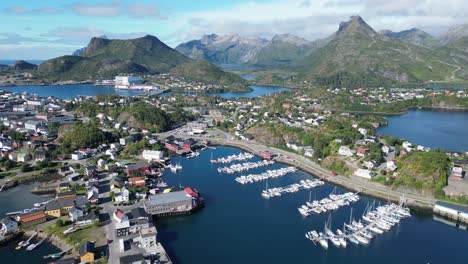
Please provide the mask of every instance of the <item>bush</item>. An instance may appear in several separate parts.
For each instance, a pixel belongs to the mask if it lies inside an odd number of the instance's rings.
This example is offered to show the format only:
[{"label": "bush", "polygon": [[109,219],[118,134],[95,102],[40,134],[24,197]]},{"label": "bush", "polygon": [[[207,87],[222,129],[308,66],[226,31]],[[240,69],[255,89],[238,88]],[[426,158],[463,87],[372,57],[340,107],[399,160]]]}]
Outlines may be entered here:
[{"label": "bush", "polygon": [[64,223],[62,219],[57,219],[55,223],[56,227],[60,227],[64,226]]},{"label": "bush", "polygon": [[23,172],[29,172],[33,170],[33,168],[28,164],[22,164],[20,167],[20,171]]}]

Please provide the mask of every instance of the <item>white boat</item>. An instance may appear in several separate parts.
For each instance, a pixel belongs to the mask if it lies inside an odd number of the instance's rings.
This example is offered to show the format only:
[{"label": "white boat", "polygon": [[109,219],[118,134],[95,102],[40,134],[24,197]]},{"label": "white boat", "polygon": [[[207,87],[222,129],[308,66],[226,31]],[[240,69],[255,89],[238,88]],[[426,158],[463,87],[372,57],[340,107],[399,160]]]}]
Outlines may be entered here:
[{"label": "white boat", "polygon": [[324,237],[322,232],[319,233],[319,238],[318,240],[320,244],[324,249],[328,249],[328,242]]},{"label": "white boat", "polygon": [[67,234],[72,233],[77,231],[78,230],[73,227],[72,227],[68,229],[64,231],[63,230],[63,234]]}]

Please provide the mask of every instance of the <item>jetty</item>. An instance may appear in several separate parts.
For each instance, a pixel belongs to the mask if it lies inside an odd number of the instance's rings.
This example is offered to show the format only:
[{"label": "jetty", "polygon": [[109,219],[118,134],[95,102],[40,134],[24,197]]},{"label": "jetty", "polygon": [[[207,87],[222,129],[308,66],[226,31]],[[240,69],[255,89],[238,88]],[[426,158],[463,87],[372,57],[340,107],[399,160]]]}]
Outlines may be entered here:
[{"label": "jetty", "polygon": [[402,204],[391,204],[380,206],[372,210],[372,207],[368,207],[362,216],[362,220],[356,221],[353,220],[351,214],[349,223],[344,223],[342,230],[337,229],[336,234],[331,230],[328,223],[325,224],[324,232],[318,232],[314,230],[310,231],[305,234],[305,237],[310,240],[315,244],[317,243],[321,245],[324,249],[328,249],[328,244],[329,240],[335,247],[347,247],[347,240],[356,245],[362,244],[366,245],[370,243],[374,236],[382,234],[388,231],[403,219],[411,216],[409,209]]},{"label": "jetty", "polygon": [[26,250],[31,251],[38,247],[39,246],[47,239],[48,239],[48,236],[43,237],[39,242],[38,242],[34,244],[29,245],[26,249]]},{"label": "jetty", "polygon": [[234,161],[242,161],[246,160],[251,159],[255,156],[254,155],[250,153],[245,152],[237,155],[231,155],[224,157],[223,157],[216,159],[211,159],[210,162],[214,164],[225,164],[230,163]]},{"label": "jetty", "polygon": [[262,167],[267,166],[273,165],[276,162],[272,160],[261,160],[263,161],[253,162],[247,162],[238,164],[234,164],[230,166],[226,167],[219,168],[217,169],[219,173],[225,173],[229,174],[246,171]]},{"label": "jetty", "polygon": [[322,186],[326,183],[320,180],[315,180],[305,179],[307,180],[302,180],[298,183],[294,183],[284,187],[279,187],[267,189],[269,188],[267,186],[265,190],[263,190],[261,196],[266,199],[268,199],[283,196],[281,195],[295,193],[301,190],[310,190],[310,189]]},{"label": "jetty", "polygon": [[328,197],[320,200],[315,200],[311,202],[307,202],[305,204],[298,208],[299,213],[304,216],[309,216],[313,214],[319,214],[339,209],[341,207],[347,206],[360,200],[358,193],[349,192],[342,194],[335,194],[334,190]]},{"label": "jetty", "polygon": [[288,167],[274,170],[267,170],[266,172],[259,174],[253,174],[245,175],[235,178],[235,182],[236,181],[241,184],[249,184],[266,180],[272,178],[277,178],[282,177],[290,173],[296,172],[297,168],[296,168],[292,166]]}]

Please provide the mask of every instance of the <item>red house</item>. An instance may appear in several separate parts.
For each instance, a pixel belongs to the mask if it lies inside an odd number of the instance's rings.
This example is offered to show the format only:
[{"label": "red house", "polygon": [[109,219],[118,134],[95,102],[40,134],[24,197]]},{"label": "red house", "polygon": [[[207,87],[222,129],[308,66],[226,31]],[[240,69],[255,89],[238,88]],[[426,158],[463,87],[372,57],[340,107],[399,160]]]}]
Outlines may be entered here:
[{"label": "red house", "polygon": [[177,151],[178,147],[175,143],[171,142],[165,142],[165,147],[169,150],[174,152]]},{"label": "red house", "polygon": [[273,158],[274,157],[276,156],[272,153],[267,151],[264,151],[260,154],[262,154],[263,159],[265,159],[269,160]]},{"label": "red house", "polygon": [[135,163],[126,165],[127,174],[130,175],[134,175],[139,173],[140,172],[149,172],[150,170],[149,164],[145,162],[137,162],[139,163]]},{"label": "red house", "polygon": [[130,177],[132,178],[128,178],[128,180],[131,184],[131,185],[135,186],[142,187],[146,185],[145,180],[141,177]]}]

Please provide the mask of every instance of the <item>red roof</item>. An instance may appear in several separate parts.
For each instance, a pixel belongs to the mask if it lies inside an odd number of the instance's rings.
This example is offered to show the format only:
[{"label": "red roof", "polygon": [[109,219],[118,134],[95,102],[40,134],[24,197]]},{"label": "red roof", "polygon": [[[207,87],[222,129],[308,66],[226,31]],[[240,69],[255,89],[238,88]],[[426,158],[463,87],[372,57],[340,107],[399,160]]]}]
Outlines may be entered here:
[{"label": "red roof", "polygon": [[30,216],[24,217],[21,218],[21,222],[25,223],[28,222],[34,221],[42,218],[44,218],[47,216],[43,213],[38,213],[40,214],[35,214]]},{"label": "red roof", "polygon": [[116,209],[114,213],[117,218],[122,219],[122,218],[124,215],[123,211],[122,211],[118,209]]},{"label": "red roof", "polygon": [[188,187],[184,188],[184,190],[185,192],[193,197],[197,198],[199,197],[198,193],[194,192],[190,187]]},{"label": "red roof", "polygon": [[364,148],[358,148],[358,152],[362,154],[364,154],[370,149]]},{"label": "red roof", "polygon": [[130,177],[132,178],[128,178],[128,181],[132,183],[132,184],[138,181],[140,181],[144,179],[141,177]]}]

